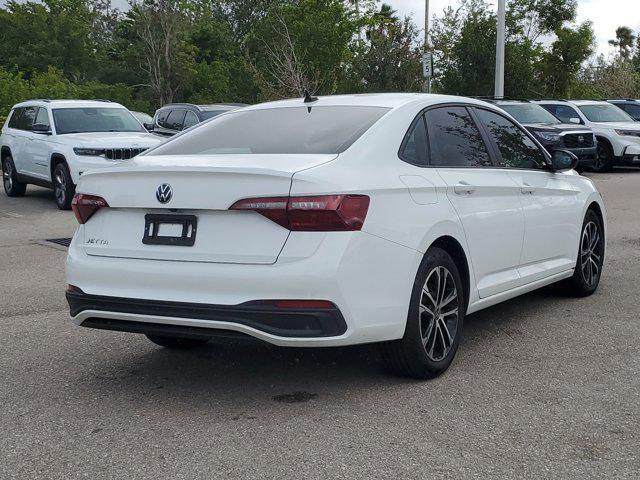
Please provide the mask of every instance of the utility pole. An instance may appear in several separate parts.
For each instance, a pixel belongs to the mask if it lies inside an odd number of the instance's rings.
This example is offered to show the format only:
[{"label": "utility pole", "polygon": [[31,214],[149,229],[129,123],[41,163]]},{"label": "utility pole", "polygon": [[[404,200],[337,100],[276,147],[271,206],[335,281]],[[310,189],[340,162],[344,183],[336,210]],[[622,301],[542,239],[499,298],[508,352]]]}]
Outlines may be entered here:
[{"label": "utility pole", "polygon": [[496,54],[495,82],[494,97],[504,97],[504,73],[505,51],[505,18],[506,0],[498,0],[497,27]]},{"label": "utility pole", "polygon": [[[425,73],[425,90],[427,93],[431,93],[431,69],[432,58],[429,51],[429,0],[425,0],[425,23],[424,36],[425,34],[424,43],[423,70]],[[428,75],[426,75],[427,69],[425,65],[427,62],[430,64],[428,70]]]}]

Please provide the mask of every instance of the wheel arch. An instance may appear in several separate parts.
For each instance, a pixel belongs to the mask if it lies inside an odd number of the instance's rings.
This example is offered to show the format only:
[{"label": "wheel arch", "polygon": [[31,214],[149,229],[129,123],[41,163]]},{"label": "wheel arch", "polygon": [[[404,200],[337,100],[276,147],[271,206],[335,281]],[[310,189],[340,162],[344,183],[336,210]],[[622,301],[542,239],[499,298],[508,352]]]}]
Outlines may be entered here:
[{"label": "wheel arch", "polygon": [[12,155],[11,148],[5,145],[1,147],[0,152],[0,160],[4,160],[7,156]]},{"label": "wheel arch", "polygon": [[54,153],[51,155],[50,168],[50,173],[52,181],[53,181],[53,173],[56,166],[61,163],[67,163],[66,157],[62,154],[58,153]]},{"label": "wheel arch", "polygon": [[613,145],[610,139],[606,137],[596,133],[595,135],[598,142],[603,144],[608,147],[611,152],[611,154],[615,156]]},{"label": "wheel arch", "polygon": [[429,248],[436,247],[442,249],[450,255],[457,267],[462,280],[466,304],[465,308],[469,305],[470,299],[469,297],[471,288],[471,277],[472,275],[469,261],[466,253],[460,242],[455,237],[448,235],[442,235],[433,241],[429,247]]}]

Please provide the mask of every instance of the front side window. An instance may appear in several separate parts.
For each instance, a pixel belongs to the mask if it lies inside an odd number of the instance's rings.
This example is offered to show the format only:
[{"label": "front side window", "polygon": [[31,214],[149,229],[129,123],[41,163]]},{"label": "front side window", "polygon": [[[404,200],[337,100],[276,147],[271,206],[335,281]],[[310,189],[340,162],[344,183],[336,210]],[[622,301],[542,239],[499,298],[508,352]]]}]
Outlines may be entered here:
[{"label": "front side window", "polygon": [[629,115],[617,107],[607,103],[602,104],[584,105],[579,107],[582,112],[589,121],[594,122],[632,122],[633,120]]},{"label": "front side window", "polygon": [[167,122],[167,118],[170,112],[169,110],[162,110],[157,113],[157,118],[156,122],[158,126],[165,128],[169,128]]},{"label": "front side window", "polygon": [[509,168],[541,169],[546,167],[547,163],[543,152],[527,134],[518,126],[510,120],[496,113],[482,109],[476,109],[477,114],[480,121],[487,130],[500,151],[500,165]]},{"label": "front side window", "polygon": [[426,143],[426,130],[424,120],[424,116],[421,115],[413,125],[409,133],[406,137],[400,152],[400,158],[405,161],[414,165],[421,166],[427,166]]},{"label": "front side window", "polygon": [[145,130],[130,112],[123,108],[54,108],[52,111],[57,134],[85,133],[98,132],[144,132]]},{"label": "front side window", "polygon": [[166,120],[166,128],[179,131],[182,130],[183,122],[185,116],[186,110],[172,110],[169,114]]},{"label": "front side window", "polygon": [[38,110],[34,123],[35,124],[50,126],[50,124],[48,114],[46,108],[40,107]]},{"label": "front side window", "polygon": [[427,111],[425,115],[428,135],[430,158],[430,164],[435,166],[450,167],[489,167],[493,165],[482,137],[474,121],[465,107],[442,107]]},{"label": "front side window", "polygon": [[389,108],[368,106],[299,106],[260,109],[240,110],[221,115],[205,123],[200,124],[189,132],[171,139],[151,151],[153,155],[198,155],[227,154],[334,154],[343,152],[387,112]]}]

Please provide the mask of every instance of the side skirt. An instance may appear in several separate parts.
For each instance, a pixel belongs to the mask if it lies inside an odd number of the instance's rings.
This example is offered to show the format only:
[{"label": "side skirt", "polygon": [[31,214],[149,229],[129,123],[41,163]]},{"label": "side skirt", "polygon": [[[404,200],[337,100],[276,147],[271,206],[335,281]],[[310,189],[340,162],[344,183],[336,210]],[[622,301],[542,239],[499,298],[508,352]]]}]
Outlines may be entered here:
[{"label": "side skirt", "polygon": [[502,302],[529,292],[551,284],[570,277],[573,275],[574,271],[575,270],[571,269],[536,281],[486,298],[481,299],[468,306],[467,313],[473,313]]},{"label": "side skirt", "polygon": [[51,189],[53,189],[53,182],[45,180],[40,178],[25,174],[16,174],[18,182],[23,183],[35,185]]}]

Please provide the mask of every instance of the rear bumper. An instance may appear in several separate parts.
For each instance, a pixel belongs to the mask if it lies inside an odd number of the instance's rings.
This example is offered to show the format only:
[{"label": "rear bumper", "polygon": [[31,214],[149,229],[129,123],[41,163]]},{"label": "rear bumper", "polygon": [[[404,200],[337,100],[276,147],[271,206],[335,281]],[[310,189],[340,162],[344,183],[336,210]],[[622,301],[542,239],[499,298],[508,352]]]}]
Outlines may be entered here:
[{"label": "rear bumper", "polygon": [[[279,346],[337,346],[400,339],[404,333],[412,286],[422,253],[363,232],[341,232],[328,234],[312,232],[292,232],[277,262],[272,265],[150,260],[87,255],[82,246],[81,235],[76,234],[70,246],[67,261],[67,283],[81,289],[86,297],[70,295],[71,319],[77,325],[94,326],[95,320],[118,322],[118,330],[130,331],[122,327],[122,321],[233,331],[247,334]],[[323,300],[331,302],[336,306],[335,312],[292,312],[288,315],[256,308],[255,300]]]},{"label": "rear bumper", "polygon": [[[139,321],[113,321],[108,314],[126,314],[148,319],[160,317],[168,318],[187,318],[199,321],[248,327],[260,332],[281,337],[309,338],[339,336],[346,332],[347,326],[341,313],[337,307],[329,308],[277,308],[273,306],[252,302],[232,306],[188,303],[89,295],[79,290],[65,292],[70,308],[71,316],[77,318],[81,326],[139,333],[148,333],[158,330],[158,323]],[[186,327],[187,332],[191,329],[202,330],[199,335],[203,335],[208,331],[211,336],[215,336],[215,330],[195,327]]]}]

